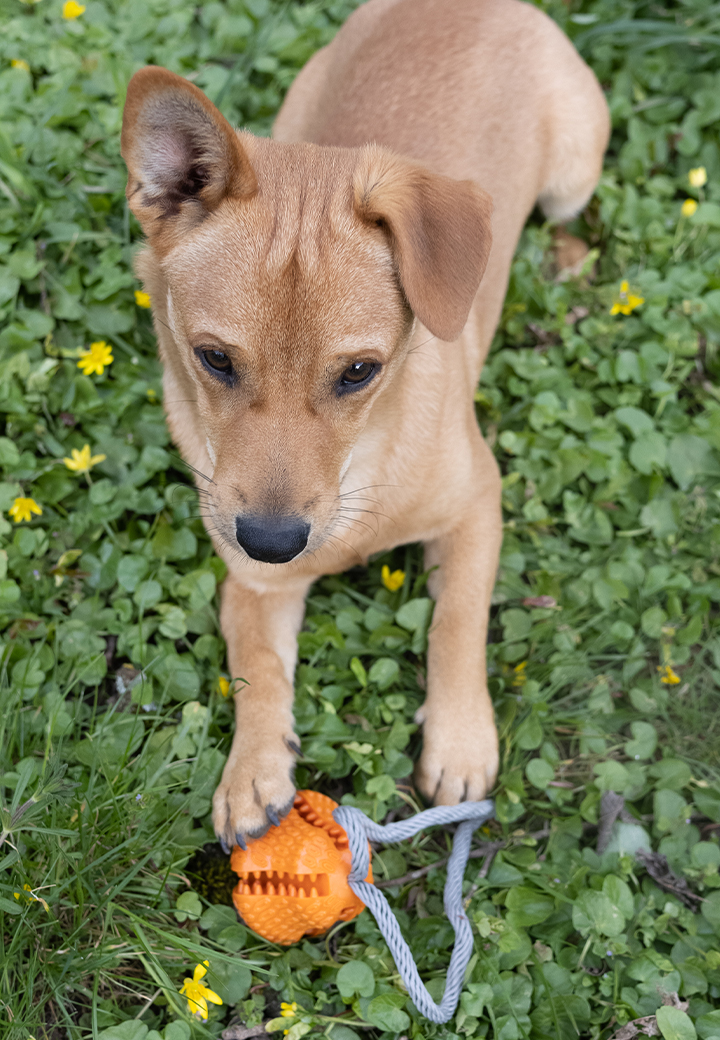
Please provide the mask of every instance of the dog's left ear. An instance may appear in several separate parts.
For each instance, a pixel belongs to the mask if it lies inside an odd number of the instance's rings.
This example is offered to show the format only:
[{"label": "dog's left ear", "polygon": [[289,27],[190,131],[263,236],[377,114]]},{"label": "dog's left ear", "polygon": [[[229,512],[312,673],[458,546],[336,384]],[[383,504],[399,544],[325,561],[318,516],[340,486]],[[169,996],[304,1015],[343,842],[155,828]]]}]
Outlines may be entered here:
[{"label": "dog's left ear", "polygon": [[401,284],[410,307],[427,329],[441,339],[451,341],[459,336],[466,321],[490,254],[492,201],[489,195],[471,181],[459,181],[433,173],[418,164],[372,145],[365,148],[355,173],[354,184],[355,210],[362,220],[384,227],[390,238]]},{"label": "dog's left ear", "polygon": [[127,196],[130,207],[154,245],[164,236],[169,246],[179,232],[191,229],[229,197],[250,197],[257,189],[255,174],[236,133],[219,111],[197,87],[181,77],[163,68],[148,66],[135,74],[129,84],[123,118],[121,150],[129,171]]}]

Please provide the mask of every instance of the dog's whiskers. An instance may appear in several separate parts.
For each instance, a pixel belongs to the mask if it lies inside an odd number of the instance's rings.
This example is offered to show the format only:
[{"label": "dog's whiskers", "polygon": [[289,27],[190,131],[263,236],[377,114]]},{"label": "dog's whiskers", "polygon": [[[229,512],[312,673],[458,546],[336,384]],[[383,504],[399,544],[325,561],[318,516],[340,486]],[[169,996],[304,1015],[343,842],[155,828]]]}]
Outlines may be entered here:
[{"label": "dog's whiskers", "polygon": [[347,507],[343,505],[339,511],[342,515],[347,512],[355,512],[364,513],[373,517],[386,519],[393,524],[397,522],[387,514],[380,511],[367,508],[357,507]]},{"label": "dog's whiskers", "polygon": [[431,335],[428,339],[416,345],[409,350],[407,356],[415,353],[434,339],[437,337]]},{"label": "dog's whiskers", "polygon": [[[360,495],[353,498],[349,498],[348,501],[368,501],[377,505],[383,505],[382,500],[369,496]],[[342,503],[343,507],[347,504],[343,501]]]},{"label": "dog's whiskers", "polygon": [[178,459],[190,470],[198,476],[209,482],[211,484],[216,484],[216,482],[210,477],[191,464],[186,460],[177,452],[170,451],[169,454]]},{"label": "dog's whiskers", "polygon": [[357,558],[360,564],[363,564],[363,559],[359,552],[348,542],[346,540],[335,534],[331,534],[326,538],[326,542],[330,543],[335,540],[339,541],[347,547]]},{"label": "dog's whiskers", "polygon": [[349,531],[353,531],[351,525],[354,522],[341,518],[336,518],[335,522],[334,527],[341,527]]},{"label": "dog's whiskers", "polygon": [[380,510],[370,510],[362,505],[345,505],[344,502],[340,507],[340,513],[366,513],[370,516],[375,517],[384,517],[385,520],[393,520],[385,513],[381,513]]},{"label": "dog's whiskers", "polygon": [[371,531],[374,536],[377,536],[379,529],[379,523],[374,527],[367,522],[356,517],[345,517],[340,512],[337,516],[336,521],[343,520],[348,527],[351,524],[358,524],[363,526],[370,531]]},{"label": "dog's whiskers", "polygon": [[383,488],[401,488],[403,485],[391,484],[376,484],[372,485],[368,485],[343,493],[337,495],[336,497],[342,498],[357,494],[362,491]]}]

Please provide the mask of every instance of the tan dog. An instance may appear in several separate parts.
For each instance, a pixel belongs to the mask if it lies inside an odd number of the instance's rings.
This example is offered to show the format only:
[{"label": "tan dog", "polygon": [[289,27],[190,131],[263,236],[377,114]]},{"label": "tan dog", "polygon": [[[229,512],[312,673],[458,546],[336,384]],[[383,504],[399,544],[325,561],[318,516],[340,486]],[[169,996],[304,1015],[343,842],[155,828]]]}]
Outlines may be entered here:
[{"label": "tan dog", "polygon": [[415,777],[423,794],[442,805],[483,797],[497,776],[498,744],[484,666],[487,621],[502,535],[499,470],[477,427],[472,396],[501,311],[511,260],[523,224],[538,199],[549,217],[564,220],[582,209],[597,183],[608,135],[608,113],[596,79],[555,24],[535,7],[515,0],[369,0],[299,74],[276,121],[274,142],[235,131],[197,87],[161,68],[144,68],[129,84],[121,147],[129,170],[127,197],[149,240],[137,267],[153,300],[170,428],[186,460],[200,472],[209,533],[230,571],[223,587],[221,620],[232,676],[248,680],[235,693],[237,729],[214,805],[215,831],[226,846],[259,834],[290,808],[294,793],[293,676],[305,595],[313,580],[404,542],[423,541],[436,605],[429,642],[427,698],[423,708],[424,746]]}]

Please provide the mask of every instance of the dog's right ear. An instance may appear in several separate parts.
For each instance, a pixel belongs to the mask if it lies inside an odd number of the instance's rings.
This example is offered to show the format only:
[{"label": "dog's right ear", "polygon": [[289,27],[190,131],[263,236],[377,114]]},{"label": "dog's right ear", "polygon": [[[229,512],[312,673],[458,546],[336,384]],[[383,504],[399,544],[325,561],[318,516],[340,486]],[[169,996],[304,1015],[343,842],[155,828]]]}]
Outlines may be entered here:
[{"label": "dog's right ear", "polygon": [[198,88],[180,76],[160,67],[148,66],[135,74],[129,84],[123,118],[121,151],[129,172],[126,192],[129,205],[154,245],[162,235],[168,239],[168,248],[179,232],[190,230],[229,197],[250,197],[257,189],[255,174],[234,130],[220,112]]}]

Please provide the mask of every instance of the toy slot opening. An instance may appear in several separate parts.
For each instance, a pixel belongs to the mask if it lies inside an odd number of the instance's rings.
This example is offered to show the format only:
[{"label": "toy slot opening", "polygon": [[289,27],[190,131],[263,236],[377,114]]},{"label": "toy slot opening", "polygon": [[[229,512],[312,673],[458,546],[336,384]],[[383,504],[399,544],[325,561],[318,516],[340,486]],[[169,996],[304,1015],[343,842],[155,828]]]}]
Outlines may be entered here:
[{"label": "toy slot opening", "polygon": [[240,874],[241,895],[276,895],[289,896],[293,898],[315,898],[329,895],[330,889],[328,875],[312,873],[308,874],[297,874],[281,873],[277,871],[249,871]]}]

